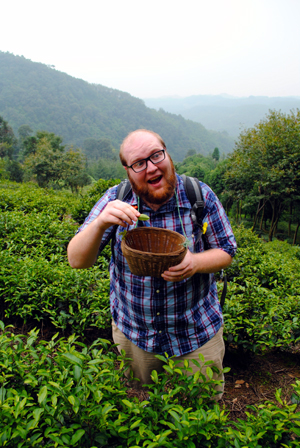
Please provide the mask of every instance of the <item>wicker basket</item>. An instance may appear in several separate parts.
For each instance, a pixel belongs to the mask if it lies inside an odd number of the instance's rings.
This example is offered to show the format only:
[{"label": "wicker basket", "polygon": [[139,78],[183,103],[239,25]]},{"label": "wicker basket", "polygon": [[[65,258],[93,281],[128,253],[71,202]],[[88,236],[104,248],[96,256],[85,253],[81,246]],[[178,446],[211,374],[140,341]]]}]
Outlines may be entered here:
[{"label": "wicker basket", "polygon": [[179,264],[183,259],[186,253],[187,249],[183,244],[185,241],[185,237],[177,232],[167,229],[151,227],[140,227],[127,232],[121,243],[121,247],[123,254],[127,261],[131,272],[135,275],[142,276],[160,277],[162,273],[170,267]]}]

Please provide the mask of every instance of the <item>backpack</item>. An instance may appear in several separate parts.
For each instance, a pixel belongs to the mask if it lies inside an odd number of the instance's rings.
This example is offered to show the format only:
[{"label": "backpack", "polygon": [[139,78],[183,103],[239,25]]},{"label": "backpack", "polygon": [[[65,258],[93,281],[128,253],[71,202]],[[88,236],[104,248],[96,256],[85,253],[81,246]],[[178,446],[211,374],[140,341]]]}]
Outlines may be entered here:
[{"label": "backpack", "polygon": [[[191,217],[194,225],[198,227],[202,230],[202,216],[205,203],[204,202],[201,187],[197,178],[187,176],[183,174],[181,177],[183,181],[186,194],[190,203],[192,207],[191,212]],[[127,196],[131,190],[131,185],[128,179],[124,179],[118,186],[117,190],[116,199],[123,201]],[[227,291],[227,278],[226,273],[224,276],[224,271],[222,268],[220,275],[221,280],[223,280],[223,289],[220,302],[221,307],[223,307]],[[112,253],[115,242],[115,231],[111,241]],[[199,234],[199,239],[203,235],[201,231]],[[204,247],[208,247],[204,239],[204,241]]]}]

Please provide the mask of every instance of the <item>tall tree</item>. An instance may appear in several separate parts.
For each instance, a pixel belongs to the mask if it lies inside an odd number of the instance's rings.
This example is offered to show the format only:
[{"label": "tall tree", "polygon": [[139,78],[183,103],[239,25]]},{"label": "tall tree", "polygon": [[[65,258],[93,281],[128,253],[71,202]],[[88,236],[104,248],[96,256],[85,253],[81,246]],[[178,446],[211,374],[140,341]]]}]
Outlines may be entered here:
[{"label": "tall tree", "polygon": [[[47,139],[47,137],[39,138],[39,139],[31,148],[33,149],[25,159],[24,163],[25,173],[25,180],[35,179],[40,187],[45,187],[57,185],[58,186],[64,166],[64,153],[61,151],[54,150],[51,144],[51,141]],[[34,143],[32,139],[30,143]]]},{"label": "tall tree", "polygon": [[216,160],[217,161],[219,161],[220,155],[219,148],[217,147],[215,147],[213,152],[212,154],[212,158]]},{"label": "tall tree", "polygon": [[78,193],[80,189],[91,182],[90,176],[88,174],[86,168],[86,158],[82,152],[78,149],[75,150],[71,147],[64,155],[64,162],[63,173],[61,173],[63,179],[66,187],[70,187],[73,193]]},{"label": "tall tree", "polygon": [[11,160],[14,150],[14,146],[16,142],[17,141],[15,137],[12,129],[4,119],[1,115],[0,117],[0,158],[2,159],[6,157],[10,158]]},{"label": "tall tree", "polygon": [[229,157],[228,170],[226,174],[226,185],[238,201],[244,201],[244,206],[257,206],[256,219],[269,203],[272,209],[272,215],[269,233],[269,240],[271,240],[281,215],[284,209],[299,190],[300,184],[300,111],[295,112],[287,115],[277,111],[271,111],[267,117],[254,127],[241,133],[237,142],[233,154]]}]

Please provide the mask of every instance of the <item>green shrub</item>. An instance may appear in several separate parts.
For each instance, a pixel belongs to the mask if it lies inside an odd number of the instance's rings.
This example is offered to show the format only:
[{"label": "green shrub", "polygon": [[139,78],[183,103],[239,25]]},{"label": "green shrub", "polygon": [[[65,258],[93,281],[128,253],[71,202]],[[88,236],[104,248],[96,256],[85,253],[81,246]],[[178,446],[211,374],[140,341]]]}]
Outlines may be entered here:
[{"label": "green shrub", "polygon": [[[78,341],[76,336],[58,339],[56,334],[49,342],[38,340],[38,331],[32,330],[28,336],[16,335],[0,321],[0,446],[18,448],[71,446],[85,448],[98,447],[133,448],[142,447],[153,448],[157,447],[220,448],[232,446],[237,448],[250,447],[298,447],[300,439],[299,419],[300,415],[297,411],[297,404],[300,400],[300,381],[295,386],[292,405],[281,400],[280,390],[276,392],[277,405],[270,402],[249,408],[246,421],[233,422],[228,420],[228,414],[209,398],[215,385],[214,380],[205,380],[199,385],[198,378],[203,373],[187,376],[188,364],[179,370],[176,360],[165,358],[165,375],[152,371],[153,385],[149,386],[149,399],[142,402],[127,396],[125,371],[128,367],[124,353],[117,355],[108,341],[101,339],[97,340],[89,347]],[[210,361],[203,366],[210,378]]]},{"label": "green shrub", "polygon": [[93,207],[101,197],[105,193],[107,189],[119,184],[121,180],[117,179],[113,179],[107,180],[100,179],[94,183],[92,187],[89,189],[85,195],[81,196],[80,202],[73,207],[72,212],[72,217],[78,224],[82,224],[89,213]]},{"label": "green shrub", "polygon": [[37,257],[33,258],[29,257],[19,258],[15,255],[10,255],[7,251],[1,253],[0,276],[0,299],[3,304],[6,318],[21,317],[25,323],[30,319],[34,319],[38,321],[49,318],[58,329],[75,331],[82,334],[87,327],[94,326],[104,328],[108,326],[110,318],[109,305],[109,282],[107,270],[100,269],[98,265],[86,270],[74,270],[65,262],[57,262],[54,255],[54,262]]},{"label": "green shrub", "polygon": [[21,211],[3,211],[0,216],[0,250],[8,250],[10,254],[20,255],[19,257],[29,256],[33,257],[38,256],[50,260],[62,261],[66,259],[66,254],[67,246],[70,240],[74,235],[76,228],[74,222],[69,219],[58,219],[57,215],[51,211],[41,211],[40,213],[32,212],[26,214]]},{"label": "green shrub", "polygon": [[37,212],[46,211],[55,213],[60,216],[70,213],[70,210],[80,201],[77,197],[66,191],[58,191],[43,189],[32,183],[18,183],[1,181],[0,184],[0,210],[18,210],[27,213],[33,211]]},{"label": "green shrub", "polygon": [[229,281],[227,296],[223,309],[225,322],[225,328],[224,337],[227,342],[248,350],[256,352],[268,349],[286,347],[300,340],[300,275],[299,248],[293,247],[284,242],[274,241],[270,243],[265,243],[249,230],[239,227],[235,232],[238,244],[238,251],[230,267],[226,269]]}]

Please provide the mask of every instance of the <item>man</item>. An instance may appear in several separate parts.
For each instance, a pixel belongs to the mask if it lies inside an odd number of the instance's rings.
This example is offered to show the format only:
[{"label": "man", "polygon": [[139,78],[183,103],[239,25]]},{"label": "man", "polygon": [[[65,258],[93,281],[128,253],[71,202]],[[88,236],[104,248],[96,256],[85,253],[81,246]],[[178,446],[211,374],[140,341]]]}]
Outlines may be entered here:
[{"label": "man", "polygon": [[[236,243],[228,219],[220,202],[208,186],[201,183],[205,205],[202,218],[208,223],[205,250],[203,238],[198,238],[199,228],[194,229],[190,214],[191,205],[186,195],[182,180],[175,172],[173,163],[164,143],[159,134],[146,130],[138,130],[129,134],[121,144],[120,157],[133,189],[124,201],[116,200],[117,187],[110,188],[94,207],[86,220],[68,246],[68,254],[70,265],[75,268],[86,268],[92,266],[98,255],[111,238],[117,225],[116,238],[110,268],[110,299],[111,305],[113,338],[132,360],[131,366],[134,377],[140,379],[141,385],[151,383],[151,370],[162,371],[162,362],[156,358],[155,354],[175,355],[180,361],[195,359],[199,361],[199,353],[203,354],[206,361],[213,360],[217,368],[221,370],[224,355],[223,326],[223,318],[217,295],[217,289],[213,273],[229,266],[236,251]],[[191,245],[182,262],[162,274],[161,278],[141,277],[131,274],[121,250],[122,229],[133,229],[141,212],[147,214],[150,218],[149,222],[151,226],[171,229],[183,234],[182,225]],[[223,380],[223,375],[214,374],[214,379]],[[220,398],[224,386],[218,388]],[[195,365],[190,362],[190,366],[196,371]]]}]

